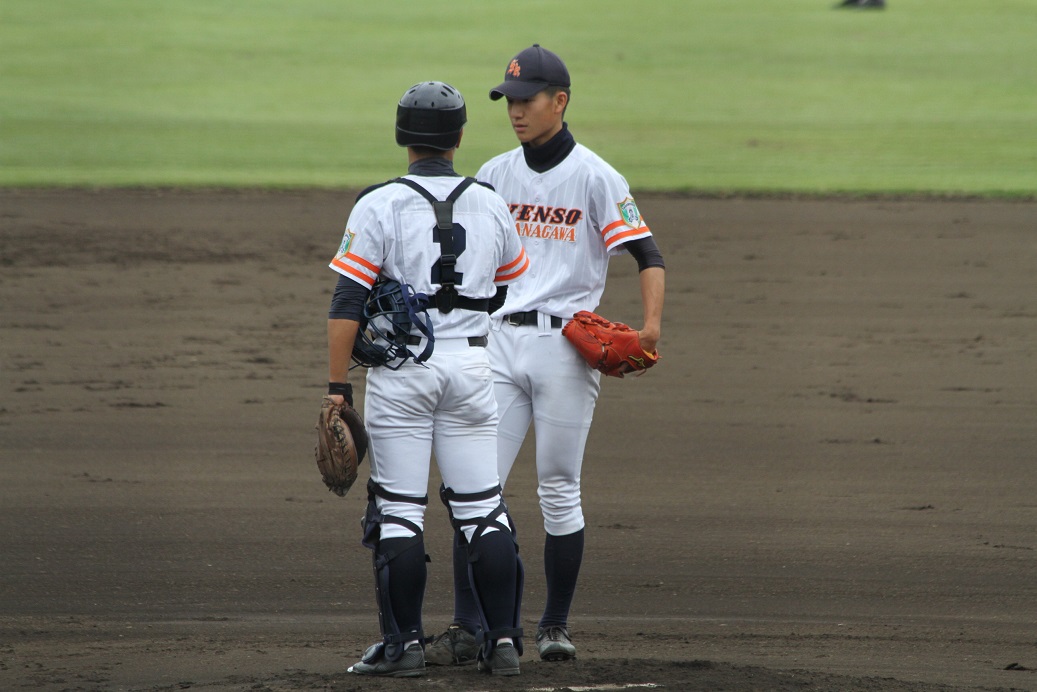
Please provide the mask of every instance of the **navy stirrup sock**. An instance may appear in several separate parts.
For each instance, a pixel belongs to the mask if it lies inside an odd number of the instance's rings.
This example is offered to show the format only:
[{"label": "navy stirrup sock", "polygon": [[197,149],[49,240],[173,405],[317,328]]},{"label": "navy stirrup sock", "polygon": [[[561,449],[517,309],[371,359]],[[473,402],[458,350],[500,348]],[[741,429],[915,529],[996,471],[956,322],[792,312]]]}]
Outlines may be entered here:
[{"label": "navy stirrup sock", "polygon": [[546,535],[544,551],[544,560],[547,589],[547,598],[543,615],[538,623],[542,627],[557,625],[566,626],[571,605],[575,592],[577,579],[582,562],[585,531],[581,529],[575,533],[563,536]]}]

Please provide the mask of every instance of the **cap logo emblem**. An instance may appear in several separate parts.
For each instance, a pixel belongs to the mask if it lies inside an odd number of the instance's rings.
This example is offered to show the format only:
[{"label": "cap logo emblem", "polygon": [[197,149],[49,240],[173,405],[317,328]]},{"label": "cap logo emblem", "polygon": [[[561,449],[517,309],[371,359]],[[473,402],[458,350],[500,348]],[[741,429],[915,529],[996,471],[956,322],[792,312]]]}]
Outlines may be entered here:
[{"label": "cap logo emblem", "polygon": [[509,75],[516,78],[519,78],[521,70],[521,68],[517,60],[518,59],[513,59],[510,63],[506,71],[506,75]]}]

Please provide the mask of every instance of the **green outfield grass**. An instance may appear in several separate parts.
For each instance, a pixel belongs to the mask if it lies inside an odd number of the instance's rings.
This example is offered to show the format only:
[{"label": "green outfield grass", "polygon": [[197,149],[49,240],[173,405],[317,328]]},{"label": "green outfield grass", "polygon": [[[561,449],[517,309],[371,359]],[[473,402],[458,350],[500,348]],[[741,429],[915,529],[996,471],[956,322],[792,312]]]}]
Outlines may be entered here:
[{"label": "green outfield grass", "polygon": [[1037,0],[889,0],[885,11],[835,10],[833,0],[666,0],[634,4],[609,0],[536,0],[520,4],[470,0],[390,2],[311,0],[5,0],[0,5],[0,186],[359,186],[397,175],[405,160],[391,138],[396,101],[407,87],[426,78],[451,82],[466,95],[470,121],[456,167],[471,174],[487,157],[515,145],[503,106],[486,98],[512,54],[536,41],[564,56],[575,81],[568,121],[577,138],[612,162],[636,189],[712,192],[915,193],[1034,196],[1037,185]]}]

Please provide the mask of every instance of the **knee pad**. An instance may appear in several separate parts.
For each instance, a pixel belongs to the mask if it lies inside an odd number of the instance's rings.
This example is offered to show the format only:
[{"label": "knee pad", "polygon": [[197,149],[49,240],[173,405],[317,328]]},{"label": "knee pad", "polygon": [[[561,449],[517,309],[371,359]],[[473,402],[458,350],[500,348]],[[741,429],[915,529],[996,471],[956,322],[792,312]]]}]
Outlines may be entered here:
[{"label": "knee pad", "polygon": [[[389,588],[389,577],[392,561],[404,552],[416,549],[423,549],[423,531],[415,524],[409,520],[381,513],[377,507],[376,497],[395,501],[424,505],[428,504],[428,497],[409,497],[387,491],[374,481],[368,479],[368,503],[362,523],[363,531],[362,544],[373,551],[373,564],[376,598],[379,608],[379,623],[384,640],[370,651],[372,657],[383,656],[390,661],[398,661],[404,653],[404,643],[415,639],[423,641],[425,636],[420,629],[401,632],[392,610]],[[381,525],[387,523],[403,526],[412,532],[413,536],[401,544],[396,551],[380,551],[381,537]],[[426,554],[424,560],[430,561]]]},{"label": "knee pad", "polygon": [[[509,637],[514,640],[517,651],[522,655],[522,633],[520,614],[524,580],[524,568],[519,552],[515,527],[505,504],[501,498],[495,509],[485,516],[463,520],[455,519],[452,503],[481,502],[500,495],[501,489],[499,485],[484,492],[460,494],[443,485],[440,490],[440,496],[447,508],[458,539],[466,543],[468,558],[468,575],[479,614],[481,627],[476,634],[476,639],[481,648],[483,659],[489,659],[498,638]],[[480,579],[476,576],[476,564],[480,559],[480,544],[493,534],[499,537],[491,540],[491,544],[504,539],[510,541],[514,550],[515,564],[515,588],[513,612],[507,614],[508,624],[491,630],[487,616],[486,599],[480,590],[486,590],[490,585],[480,583]],[[474,527],[471,539],[467,539],[463,531],[467,527]],[[507,520],[507,530],[498,519],[502,516]],[[496,531],[487,532],[490,527]]]}]

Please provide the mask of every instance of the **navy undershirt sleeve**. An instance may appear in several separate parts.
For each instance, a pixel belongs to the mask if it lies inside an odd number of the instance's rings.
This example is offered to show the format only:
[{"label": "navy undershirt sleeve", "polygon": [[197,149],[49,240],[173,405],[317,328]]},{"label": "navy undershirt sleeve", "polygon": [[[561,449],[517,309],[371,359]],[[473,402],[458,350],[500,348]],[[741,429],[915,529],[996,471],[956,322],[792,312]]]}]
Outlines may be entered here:
[{"label": "navy undershirt sleeve", "polygon": [[490,298],[487,313],[492,314],[504,306],[508,290],[507,284],[502,286],[498,286],[495,295]]},{"label": "navy undershirt sleeve", "polygon": [[660,251],[652,236],[642,238],[626,242],[623,246],[634,257],[638,264],[639,272],[650,267],[666,268]]},{"label": "navy undershirt sleeve", "polygon": [[339,279],[334,291],[328,316],[329,319],[348,319],[358,321],[362,320],[364,306],[370,293],[370,289],[359,283],[350,279],[343,275],[339,275]]}]

